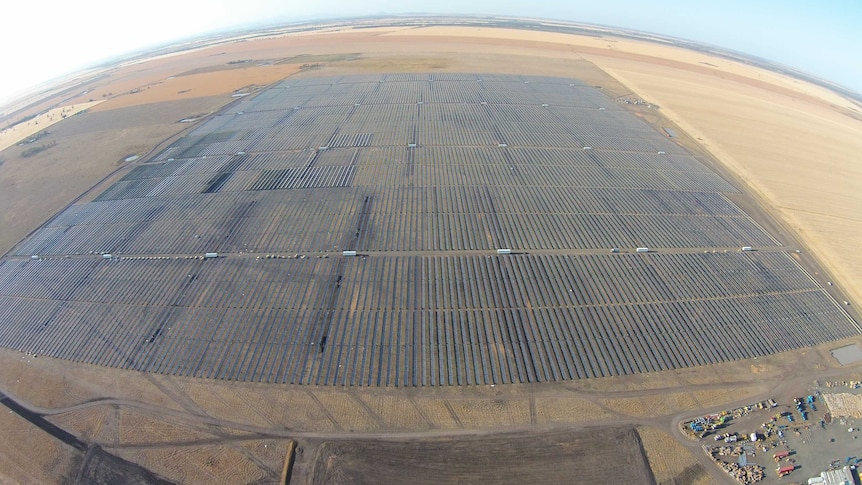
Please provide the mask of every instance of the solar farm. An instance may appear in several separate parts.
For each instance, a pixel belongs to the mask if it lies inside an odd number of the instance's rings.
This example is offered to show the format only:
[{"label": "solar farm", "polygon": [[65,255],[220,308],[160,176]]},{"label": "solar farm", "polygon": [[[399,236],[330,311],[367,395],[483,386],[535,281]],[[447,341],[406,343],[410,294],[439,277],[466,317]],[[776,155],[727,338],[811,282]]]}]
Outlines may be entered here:
[{"label": "solar farm", "polygon": [[341,386],[444,386],[559,381],[677,369],[756,357],[858,335],[862,330],[776,239],[727,197],[740,191],[672,141],[607,98],[601,90],[572,79],[474,74],[390,74],[289,79],[230,105],[87,202],[71,205],[21,242],[0,261],[0,346],[77,362],[163,374],[238,381]]}]

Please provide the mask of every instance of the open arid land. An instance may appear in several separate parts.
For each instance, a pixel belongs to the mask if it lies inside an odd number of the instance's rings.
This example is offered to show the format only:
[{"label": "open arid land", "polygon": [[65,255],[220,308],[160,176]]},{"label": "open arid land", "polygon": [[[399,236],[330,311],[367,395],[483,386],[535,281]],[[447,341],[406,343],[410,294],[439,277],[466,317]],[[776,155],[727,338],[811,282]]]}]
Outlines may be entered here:
[{"label": "open arid land", "polygon": [[[0,479],[15,483],[257,483],[456,482],[735,483],[681,425],[696,417],[773,399],[783,406],[825,382],[859,382],[862,360],[837,360],[830,351],[861,342],[857,305],[862,304],[862,257],[852,243],[862,239],[862,164],[862,105],[827,88],[718,53],[639,39],[631,33],[509,20],[395,19],[268,31],[191,44],[88,73],[4,111],[0,175],[0,277],[0,394],[8,412],[0,413]],[[764,483],[803,481],[831,465],[824,455],[798,456],[801,468],[785,479],[766,469]]]}]

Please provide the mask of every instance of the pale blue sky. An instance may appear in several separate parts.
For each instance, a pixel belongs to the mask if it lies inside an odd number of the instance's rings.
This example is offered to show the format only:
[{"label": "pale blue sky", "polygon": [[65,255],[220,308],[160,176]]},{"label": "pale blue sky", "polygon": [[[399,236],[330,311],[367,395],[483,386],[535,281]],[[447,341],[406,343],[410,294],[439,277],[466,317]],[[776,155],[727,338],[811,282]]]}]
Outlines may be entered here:
[{"label": "pale blue sky", "polygon": [[0,60],[4,73],[0,78],[0,102],[16,93],[54,77],[136,49],[255,22],[291,21],[330,17],[406,13],[506,15],[558,19],[628,28],[688,39],[731,49],[776,61],[862,92],[862,0],[724,0],[720,2],[695,0],[574,0],[570,1],[514,0],[372,0],[356,1],[334,0],[150,0],[146,2],[43,0],[4,5],[0,26]]}]

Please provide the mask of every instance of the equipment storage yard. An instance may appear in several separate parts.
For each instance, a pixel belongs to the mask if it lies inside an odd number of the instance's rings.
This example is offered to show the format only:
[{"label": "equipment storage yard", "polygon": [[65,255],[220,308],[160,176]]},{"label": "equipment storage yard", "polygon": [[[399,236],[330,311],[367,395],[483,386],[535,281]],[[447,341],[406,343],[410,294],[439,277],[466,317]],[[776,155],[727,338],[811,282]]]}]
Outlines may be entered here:
[{"label": "equipment storage yard", "polygon": [[[727,197],[739,192],[685,151],[605,97],[598,89],[570,79],[494,75],[409,74],[292,79],[237,102],[123,177],[91,201],[70,206],[21,243],[0,262],[0,345],[74,361],[166,374],[247,381],[346,386],[434,386],[557,381],[675,369],[760,356],[858,335],[861,329],[796,260],[793,254]],[[637,254],[635,248],[649,245],[650,253]]]},{"label": "equipment storage yard", "polygon": [[[819,477],[822,472],[862,463],[862,456],[859,452],[860,419],[856,417],[837,416],[835,409],[827,403],[836,396],[843,396],[849,401],[862,402],[858,382],[849,384],[850,389],[841,389],[841,384],[816,382],[804,394],[790,399],[770,399],[680,423],[683,434],[701,444],[704,452],[725,469],[735,470],[740,463],[747,463],[748,470],[759,469],[764,483],[806,483],[810,477]],[[693,430],[700,423],[704,431],[697,432]],[[757,442],[751,440],[752,432],[757,436]],[[739,483],[754,483],[739,479]],[[710,423],[718,425],[712,430]]]}]

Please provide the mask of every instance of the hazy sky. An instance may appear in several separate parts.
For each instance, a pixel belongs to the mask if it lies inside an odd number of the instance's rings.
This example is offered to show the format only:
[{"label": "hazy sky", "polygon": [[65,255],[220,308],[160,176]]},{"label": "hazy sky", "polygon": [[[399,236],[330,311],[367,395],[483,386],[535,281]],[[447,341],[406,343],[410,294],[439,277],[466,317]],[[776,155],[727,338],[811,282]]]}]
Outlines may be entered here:
[{"label": "hazy sky", "polygon": [[560,19],[628,28],[704,42],[777,61],[862,92],[862,0],[720,0],[572,0],[568,1],[518,0],[362,0],[150,0],[143,2],[108,0],[42,0],[5,4],[0,22],[0,102],[33,85],[57,76],[136,49],[255,22],[300,20],[388,13],[490,14]]}]

